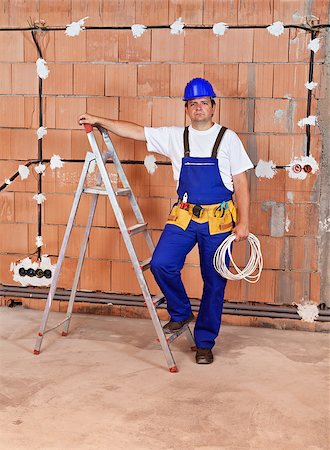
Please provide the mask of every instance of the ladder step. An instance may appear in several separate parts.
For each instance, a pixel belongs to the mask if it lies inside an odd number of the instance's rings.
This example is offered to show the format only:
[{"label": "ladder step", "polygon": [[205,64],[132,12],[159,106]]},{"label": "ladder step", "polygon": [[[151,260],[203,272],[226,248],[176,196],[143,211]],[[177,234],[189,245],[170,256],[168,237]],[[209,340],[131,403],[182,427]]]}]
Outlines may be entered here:
[{"label": "ladder step", "polygon": [[119,196],[129,196],[131,193],[131,189],[129,188],[119,188],[121,189],[116,189],[114,190],[116,195]]},{"label": "ladder step", "polygon": [[[94,187],[90,187],[84,188],[83,192],[85,193],[92,194],[107,195],[107,193],[106,189],[102,186],[92,186]],[[131,193],[131,189],[129,188],[121,188],[117,189],[114,189],[115,194],[118,196],[129,196]]]},{"label": "ladder step", "polygon": [[[161,293],[151,297],[152,298],[152,302],[155,308],[156,308],[161,305],[161,304],[166,303],[166,299],[164,295]],[[144,305],[147,305],[147,303],[148,302],[144,301]]]},{"label": "ladder step", "polygon": [[152,297],[152,300],[155,307],[156,308],[161,305],[161,304],[166,303],[166,299],[164,295],[162,293]]},{"label": "ladder step", "polygon": [[94,194],[107,195],[107,192],[103,186],[91,186],[93,187],[84,188],[83,192],[89,194]]},{"label": "ladder step", "polygon": [[132,236],[143,231],[147,229],[147,223],[139,223],[137,224],[127,228],[128,233]]},{"label": "ladder step", "polygon": [[[184,333],[186,332],[191,333],[190,329],[189,328],[189,324],[185,324],[181,329],[174,333],[170,335],[165,335],[167,343],[169,344],[171,343],[180,336]],[[158,343],[159,342],[159,338],[157,338]]]},{"label": "ladder step", "polygon": [[148,258],[140,262],[140,269],[141,267],[142,271],[144,271],[150,268],[151,257]]},{"label": "ladder step", "polygon": [[182,329],[172,334],[168,337],[166,337],[166,339],[169,344],[171,343],[180,336],[184,333],[188,331],[189,333],[188,327],[189,329],[189,324],[185,324]]}]

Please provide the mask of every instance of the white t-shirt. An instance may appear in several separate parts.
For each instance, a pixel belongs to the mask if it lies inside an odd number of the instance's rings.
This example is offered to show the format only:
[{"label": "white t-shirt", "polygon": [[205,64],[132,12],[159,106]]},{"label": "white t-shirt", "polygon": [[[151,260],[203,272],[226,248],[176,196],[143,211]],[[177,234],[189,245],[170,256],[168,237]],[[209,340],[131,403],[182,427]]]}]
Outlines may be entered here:
[{"label": "white t-shirt", "polygon": [[[185,128],[181,127],[145,127],[144,129],[147,142],[147,147],[148,151],[158,153],[167,157],[171,160],[172,164],[174,180],[178,181],[179,179],[182,161],[184,154],[183,133]],[[227,129],[222,139],[218,153],[218,161],[220,173],[224,184],[229,190],[233,191],[233,184],[232,175],[237,175],[253,167],[253,165],[247,154],[241,141],[234,131]],[[212,150],[217,136],[221,128],[220,124],[214,124],[210,129],[203,131],[199,131],[189,126],[189,144],[191,157],[211,157]]]}]

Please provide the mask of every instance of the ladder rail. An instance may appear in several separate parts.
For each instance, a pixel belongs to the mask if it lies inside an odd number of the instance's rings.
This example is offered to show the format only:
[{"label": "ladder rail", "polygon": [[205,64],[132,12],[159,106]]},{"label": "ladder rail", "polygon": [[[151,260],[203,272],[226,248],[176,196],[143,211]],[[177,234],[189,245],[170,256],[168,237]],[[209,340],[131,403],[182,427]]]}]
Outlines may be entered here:
[{"label": "ladder rail", "polygon": [[72,312],[77,290],[83,264],[89,238],[93,220],[95,213],[96,208],[98,199],[98,195],[94,193],[92,200],[91,206],[86,226],[83,240],[80,251],[76,269],[73,283],[68,304],[66,316],[67,320],[64,327],[62,334],[64,336],[68,333]]},{"label": "ladder rail", "polygon": [[144,277],[137,258],[136,258],[138,265],[135,260],[133,265],[140,287],[148,309],[151,318],[159,341],[165,356],[169,368],[176,367],[174,358],[165,336],[165,335],[162,329],[162,325],[159,318],[153,303],[152,298],[148,286]]},{"label": "ladder rail", "polygon": [[50,308],[55,294],[58,282],[68,243],[71,233],[74,221],[80,201],[88,171],[89,163],[96,158],[92,152],[88,152],[85,161],[78,184],[73,203],[66,228],[62,243],[50,288],[45,307],[42,318],[34,350],[34,354],[39,354],[48,320]]},{"label": "ladder rail", "polygon": [[[86,251],[89,238],[97,204],[99,198],[98,194],[93,194],[91,204],[84,235],[80,250],[73,283],[68,304],[66,315],[66,320],[64,320],[64,327],[62,333],[65,337],[68,333],[75,299],[82,268]],[[96,186],[101,186],[102,182],[102,178],[100,173],[98,173],[96,182]],[[104,163],[108,159],[109,155],[108,151],[102,153],[101,157]]]},{"label": "ladder rail", "polygon": [[[134,194],[132,190],[126,175],[124,171],[115,149],[108,132],[103,128],[101,128],[100,131],[109,153],[110,153],[120,179],[124,187],[131,189],[131,194],[129,198],[132,208],[138,223],[145,223],[145,221]],[[155,248],[155,247],[149,231],[147,229],[144,234],[148,247],[152,254]]]},{"label": "ladder rail", "polygon": [[[91,147],[95,156],[98,167],[106,190],[125,244],[131,260],[136,276],[147,305],[154,327],[168,364],[169,370],[175,372],[177,370],[173,356],[163,331],[162,326],[155,308],[152,299],[149,289],[141,269],[140,262],[137,257],[131,238],[128,232],[124,218],[115,193],[107,172],[104,162],[100,157],[98,146],[93,132],[87,132],[87,136]],[[102,129],[101,133],[104,139],[109,153],[115,164],[116,169],[123,184],[124,188],[129,188],[131,194],[129,197],[131,205],[137,219],[144,223],[144,219],[128,181],[110,138],[106,130]],[[151,243],[150,249],[152,254],[154,249],[154,245],[149,232],[148,237]]]}]

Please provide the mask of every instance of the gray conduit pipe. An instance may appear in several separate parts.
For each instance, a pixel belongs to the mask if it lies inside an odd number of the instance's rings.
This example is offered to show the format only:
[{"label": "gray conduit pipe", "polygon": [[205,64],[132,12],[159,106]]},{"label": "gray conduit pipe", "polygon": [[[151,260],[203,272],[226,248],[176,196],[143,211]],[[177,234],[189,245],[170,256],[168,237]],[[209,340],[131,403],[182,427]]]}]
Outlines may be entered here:
[{"label": "gray conduit pipe", "polygon": [[[238,302],[225,302],[223,310],[223,314],[234,315],[277,318],[300,319],[295,307],[285,306],[274,306],[266,304],[251,305]],[[118,305],[125,306],[133,306],[144,307],[144,299],[140,296],[95,292],[77,291],[75,302],[83,302]],[[29,287],[22,288],[14,286],[5,286],[0,284],[0,295],[8,297],[46,299],[48,294],[48,289],[28,288]],[[55,295],[54,300],[69,301],[70,291],[59,289]],[[325,322],[330,322],[330,310],[328,309],[319,311],[319,317],[315,320]],[[199,311],[199,302],[195,300],[191,300],[192,310]],[[159,308],[166,308],[162,304]]]}]

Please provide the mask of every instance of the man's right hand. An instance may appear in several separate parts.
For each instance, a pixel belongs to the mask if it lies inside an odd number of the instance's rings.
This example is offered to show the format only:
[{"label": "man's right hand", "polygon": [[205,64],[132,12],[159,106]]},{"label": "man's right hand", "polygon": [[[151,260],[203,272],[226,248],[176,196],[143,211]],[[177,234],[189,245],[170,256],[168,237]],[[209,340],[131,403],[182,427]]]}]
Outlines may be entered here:
[{"label": "man's right hand", "polygon": [[79,125],[89,124],[93,126],[104,128],[109,131],[121,137],[133,139],[142,141],[146,142],[146,139],[144,131],[144,127],[139,125],[135,123],[118,120],[109,119],[98,117],[85,113],[79,116],[78,121]]},{"label": "man's right hand", "polygon": [[92,125],[92,126],[96,125],[98,121],[98,117],[85,113],[81,115],[80,114],[78,121],[79,125],[88,124]]}]

